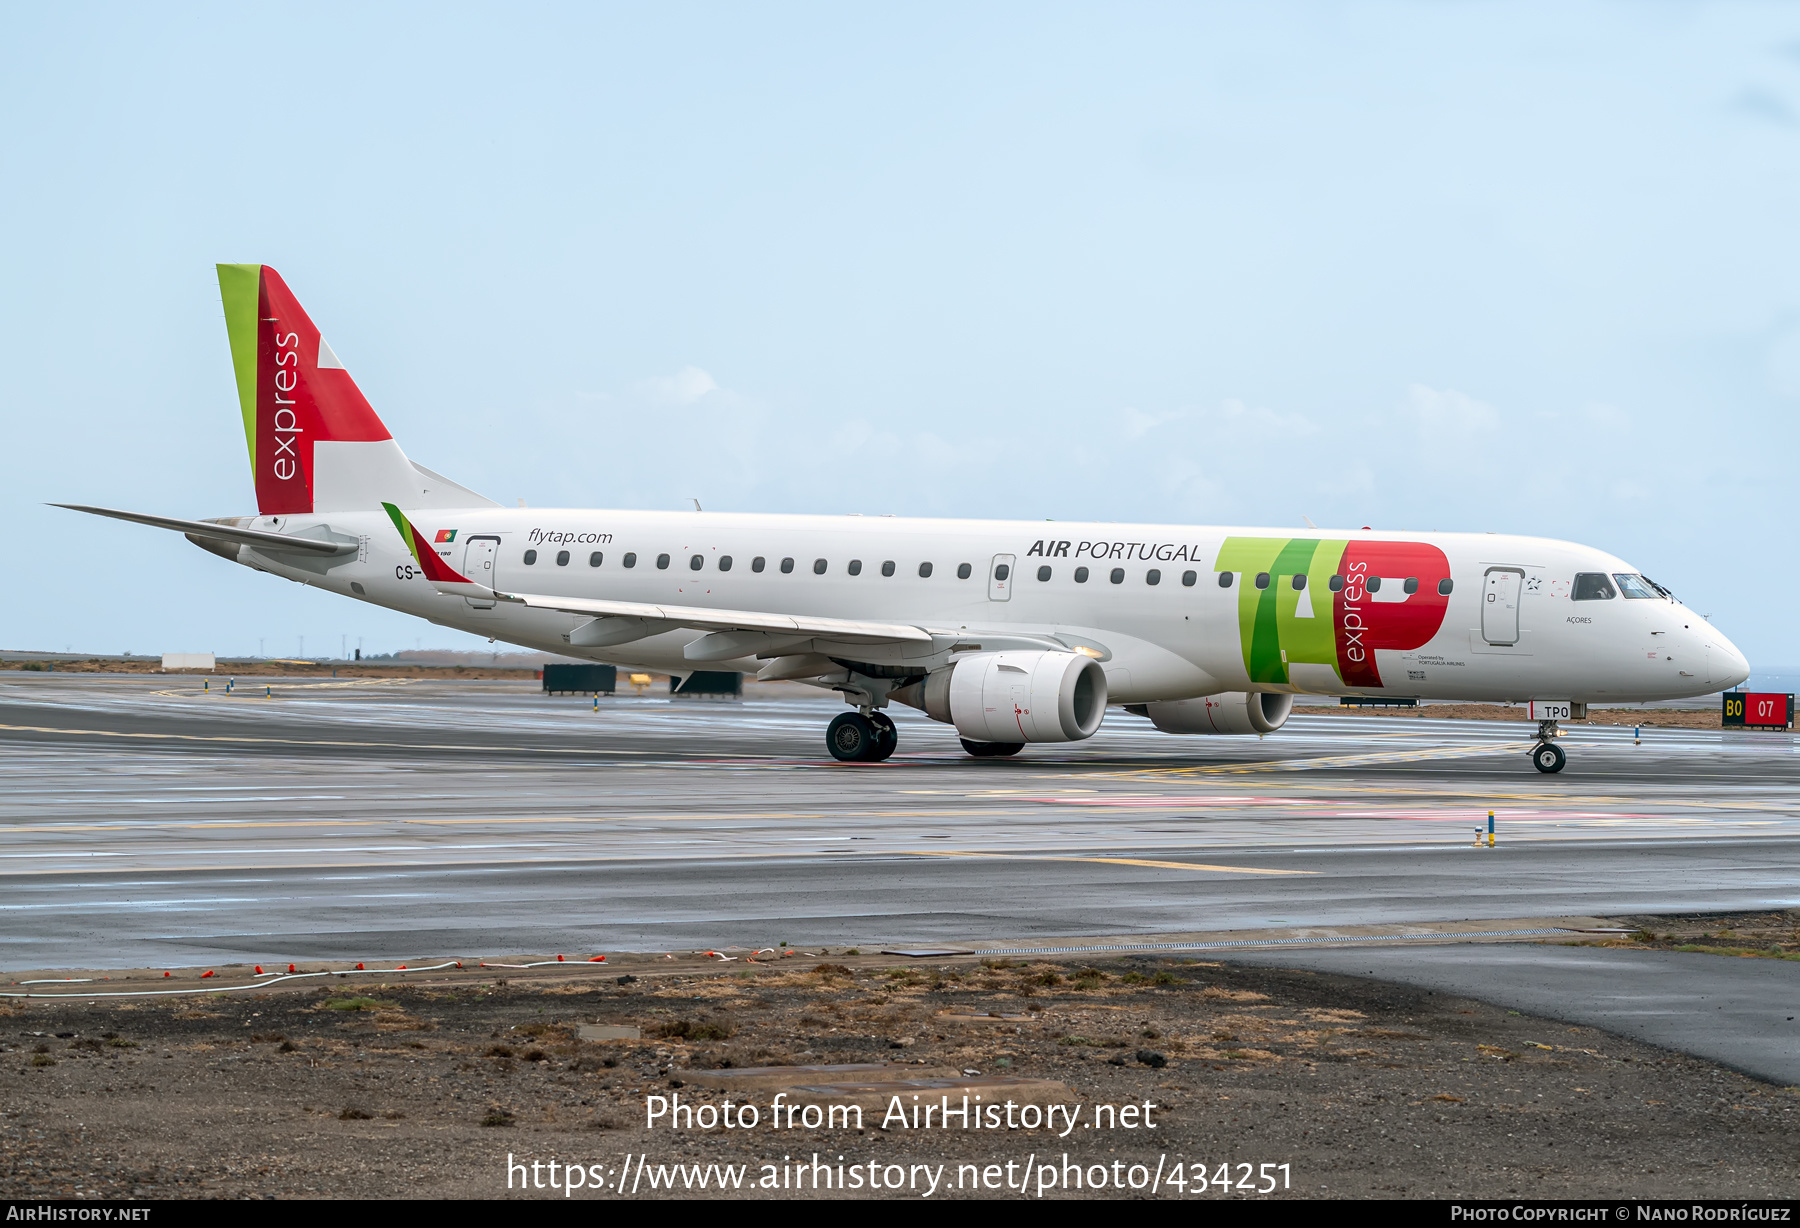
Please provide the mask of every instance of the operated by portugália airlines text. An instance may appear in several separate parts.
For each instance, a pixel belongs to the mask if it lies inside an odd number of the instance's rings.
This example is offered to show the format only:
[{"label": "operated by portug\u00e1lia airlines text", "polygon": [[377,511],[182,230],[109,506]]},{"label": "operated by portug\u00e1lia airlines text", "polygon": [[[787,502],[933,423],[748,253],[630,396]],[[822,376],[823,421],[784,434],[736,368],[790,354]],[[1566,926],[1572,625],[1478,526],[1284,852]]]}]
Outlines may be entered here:
[{"label": "operated by portug\u00e1lia airlines text", "polygon": [[1008,1192],[1027,1197],[1074,1191],[1133,1192],[1151,1195],[1263,1195],[1291,1188],[1289,1163],[1199,1162],[1173,1156],[1088,1163],[1068,1155],[997,1162],[886,1163],[881,1160],[850,1162],[843,1156],[794,1158],[758,1163],[658,1163],[645,1154],[628,1153],[616,1162],[587,1164],[519,1159],[507,1154],[507,1189],[558,1191],[571,1198],[576,1193],[629,1196],[647,1191],[709,1192],[762,1191],[871,1191],[930,1197],[941,1192],[975,1191]]}]

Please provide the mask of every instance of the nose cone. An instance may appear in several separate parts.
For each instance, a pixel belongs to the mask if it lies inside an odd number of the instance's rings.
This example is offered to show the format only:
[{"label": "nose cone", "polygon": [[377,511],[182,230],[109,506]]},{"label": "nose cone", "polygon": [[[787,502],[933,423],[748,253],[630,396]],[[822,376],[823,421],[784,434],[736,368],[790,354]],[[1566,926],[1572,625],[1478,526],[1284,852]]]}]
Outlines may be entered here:
[{"label": "nose cone", "polygon": [[1726,689],[1740,685],[1750,677],[1750,668],[1744,655],[1724,636],[1708,628],[1707,656],[1711,684],[1721,689]]}]

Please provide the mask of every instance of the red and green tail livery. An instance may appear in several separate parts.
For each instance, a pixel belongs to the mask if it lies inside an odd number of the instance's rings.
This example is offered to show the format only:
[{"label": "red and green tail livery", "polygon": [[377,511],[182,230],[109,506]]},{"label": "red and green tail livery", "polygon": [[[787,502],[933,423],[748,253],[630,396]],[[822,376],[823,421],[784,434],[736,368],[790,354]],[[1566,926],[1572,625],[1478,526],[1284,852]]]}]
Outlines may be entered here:
[{"label": "red and green tail livery", "polygon": [[[277,272],[264,264],[221,264],[217,267],[245,432],[253,468],[259,511],[266,516],[322,511],[334,498],[321,499],[321,445],[391,442],[388,431]],[[346,454],[330,476],[333,497],[352,469],[361,478],[371,466]],[[380,452],[400,456],[392,442]]]},{"label": "red and green tail livery", "polygon": [[403,539],[426,579],[435,583],[460,584],[466,585],[474,583],[447,565],[434,548],[395,505],[383,502],[383,507]]}]

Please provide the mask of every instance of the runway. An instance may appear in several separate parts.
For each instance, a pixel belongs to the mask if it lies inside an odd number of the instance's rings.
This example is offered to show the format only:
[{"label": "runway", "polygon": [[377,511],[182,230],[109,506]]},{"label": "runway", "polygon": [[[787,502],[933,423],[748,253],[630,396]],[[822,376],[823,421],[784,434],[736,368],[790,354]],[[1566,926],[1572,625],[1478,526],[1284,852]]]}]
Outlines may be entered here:
[{"label": "runway", "polygon": [[[226,698],[194,678],[8,674],[0,675],[0,824],[0,965],[11,968],[185,965],[250,959],[393,958],[535,950],[688,949],[729,944],[946,944],[1266,927],[1343,926],[1562,915],[1783,908],[1800,904],[1800,764],[1790,736],[1687,731],[1571,726],[1566,772],[1544,778],[1524,758],[1530,725],[1304,713],[1270,739],[1171,738],[1120,712],[1089,743],[1030,747],[1013,760],[970,760],[947,728],[900,708],[901,751],[885,765],[839,765],[824,757],[822,731],[837,703],[804,698],[708,700],[547,698],[522,683],[275,681]],[[1489,807],[1497,810],[1498,848],[1470,847]]]}]

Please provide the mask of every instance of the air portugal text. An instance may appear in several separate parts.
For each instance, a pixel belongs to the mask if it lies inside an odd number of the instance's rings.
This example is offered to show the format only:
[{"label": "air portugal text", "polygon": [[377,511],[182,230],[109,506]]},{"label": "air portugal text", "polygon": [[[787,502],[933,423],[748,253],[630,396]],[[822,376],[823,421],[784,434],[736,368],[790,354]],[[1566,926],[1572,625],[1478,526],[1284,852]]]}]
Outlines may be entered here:
[{"label": "air portugal text", "polygon": [[1026,553],[1027,557],[1039,556],[1049,558],[1087,558],[1095,560],[1150,560],[1167,562],[1180,561],[1199,562],[1202,557],[1200,544],[1088,541],[1076,543],[1070,541],[1039,540]]}]

